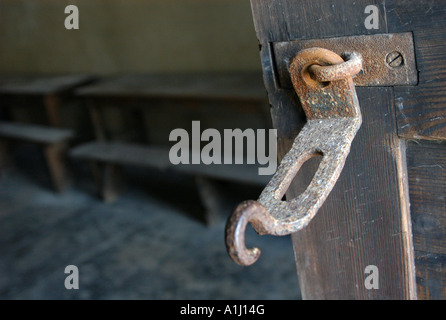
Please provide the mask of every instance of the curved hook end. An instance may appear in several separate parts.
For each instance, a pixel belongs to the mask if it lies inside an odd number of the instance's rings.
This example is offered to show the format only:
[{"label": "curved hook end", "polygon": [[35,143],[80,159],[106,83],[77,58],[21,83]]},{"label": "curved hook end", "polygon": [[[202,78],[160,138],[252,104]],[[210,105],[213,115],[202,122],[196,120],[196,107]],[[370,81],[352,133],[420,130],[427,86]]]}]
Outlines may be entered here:
[{"label": "curved hook end", "polygon": [[256,218],[264,217],[267,212],[265,208],[257,201],[250,200],[243,202],[237,206],[227,221],[225,239],[227,251],[233,261],[242,266],[248,266],[256,262],[260,256],[261,250],[258,248],[246,248],[245,241],[245,232],[247,224],[252,223],[257,232],[262,233],[261,219]]}]

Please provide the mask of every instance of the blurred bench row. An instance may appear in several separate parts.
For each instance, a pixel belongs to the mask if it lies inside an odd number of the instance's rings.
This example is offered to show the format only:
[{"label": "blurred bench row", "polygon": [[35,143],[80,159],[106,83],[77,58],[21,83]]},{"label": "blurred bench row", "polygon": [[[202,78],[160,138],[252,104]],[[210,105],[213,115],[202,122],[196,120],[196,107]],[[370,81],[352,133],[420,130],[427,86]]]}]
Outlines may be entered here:
[{"label": "blurred bench row", "polygon": [[[192,120],[200,120],[203,126],[227,128],[246,127],[270,128],[270,117],[266,94],[260,73],[228,73],[224,74],[196,74],[128,75],[98,78],[86,75],[46,76],[0,76],[0,161],[5,161],[11,148],[18,142],[34,143],[42,146],[54,189],[61,193],[70,183],[66,156],[89,161],[101,197],[106,201],[113,201],[118,196],[120,166],[139,166],[174,171],[195,176],[202,200],[210,215],[216,210],[212,184],[213,179],[263,186],[268,182],[269,177],[259,176],[256,165],[221,165],[217,167],[201,165],[173,166],[169,160],[168,134],[172,129],[190,126]],[[86,138],[82,128],[66,124],[60,119],[68,100],[74,100],[85,107],[87,118],[83,119],[91,128],[92,135]],[[28,109],[31,116],[24,120],[14,114],[15,108]]]}]

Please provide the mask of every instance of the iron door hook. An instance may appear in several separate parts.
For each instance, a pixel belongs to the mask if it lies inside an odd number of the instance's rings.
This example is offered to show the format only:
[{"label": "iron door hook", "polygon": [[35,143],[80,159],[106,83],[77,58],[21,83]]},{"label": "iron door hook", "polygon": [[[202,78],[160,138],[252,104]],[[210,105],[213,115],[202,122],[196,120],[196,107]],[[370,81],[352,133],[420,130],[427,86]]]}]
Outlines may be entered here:
[{"label": "iron door hook", "polygon": [[[311,48],[300,51],[293,59],[289,69],[292,82],[306,115],[307,122],[296,138],[290,150],[283,158],[276,172],[259,197],[257,201],[251,200],[243,202],[237,206],[227,221],[225,238],[227,250],[231,258],[240,265],[252,265],[258,258],[261,250],[257,248],[245,248],[245,229],[249,222],[258,234],[285,235],[293,233],[305,227],[315,215],[331,191],[343,168],[353,140],[362,122],[359,104],[356,94],[353,77],[362,70],[362,57],[357,53],[345,53],[346,61],[340,56],[329,50],[321,48]],[[295,198],[287,201],[282,199],[293,179],[304,162],[316,155],[323,155],[322,160],[312,180],[304,192]]]}]

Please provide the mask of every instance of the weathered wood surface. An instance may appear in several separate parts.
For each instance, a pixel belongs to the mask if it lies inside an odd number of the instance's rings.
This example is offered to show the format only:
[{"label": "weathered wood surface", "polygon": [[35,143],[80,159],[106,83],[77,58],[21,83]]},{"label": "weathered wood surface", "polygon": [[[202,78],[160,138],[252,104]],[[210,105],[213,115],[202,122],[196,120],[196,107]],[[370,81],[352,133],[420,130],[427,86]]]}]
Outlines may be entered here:
[{"label": "weathered wood surface", "polygon": [[98,189],[98,193],[105,202],[111,202],[117,199],[123,182],[121,170],[121,166],[139,166],[161,170],[175,172],[179,174],[185,174],[195,177],[198,194],[206,210],[206,220],[209,226],[222,219],[222,201],[218,194],[218,190],[214,186],[214,180],[227,181],[262,187],[266,185],[270,177],[258,175],[258,165],[223,165],[185,164],[173,165],[169,159],[170,148],[159,146],[135,144],[126,142],[117,142],[95,141],[79,145],[70,151],[70,157],[89,161]]},{"label": "weathered wood surface", "polygon": [[64,142],[73,137],[74,135],[73,131],[68,129],[54,128],[42,126],[18,123],[0,122],[0,137],[25,141],[42,144],[52,144],[57,143]]},{"label": "weathered wood surface", "polygon": [[398,131],[399,135],[406,138],[427,139],[446,139],[446,96],[444,92],[446,85],[446,7],[443,0],[431,1],[408,0],[400,1],[386,1],[388,32],[403,32],[408,31],[413,32],[415,43],[415,50],[419,75],[419,82],[417,86],[407,87],[394,87],[396,108],[398,116]]},{"label": "weathered wood surface", "polygon": [[[408,206],[407,199],[401,197],[399,172],[405,170],[398,140],[395,136],[394,119],[391,100],[391,89],[378,88],[372,89],[357,88],[363,117],[363,124],[353,142],[350,154],[340,177],[327,200],[308,227],[292,236],[294,244],[300,284],[305,297],[327,299],[402,299],[411,297],[414,283],[410,283],[413,269],[410,247],[410,231],[408,223]],[[369,290],[365,288],[365,270],[368,265],[375,265],[379,271],[379,290]],[[297,195],[292,188],[286,196],[291,198]],[[373,101],[373,108],[368,104],[364,101]]]},{"label": "weathered wood surface", "polygon": [[169,159],[169,148],[157,146],[152,146],[132,144],[119,142],[91,142],[74,147],[70,152],[70,155],[75,158],[114,164],[139,166],[148,167],[164,170],[173,170],[181,173],[212,178],[221,180],[234,181],[242,183],[264,186],[269,180],[269,176],[258,176],[258,165],[239,164],[235,165],[223,164],[222,165],[186,164],[173,165]]},{"label": "weathered wood surface", "polygon": [[[352,149],[340,178],[322,208],[308,227],[292,236],[295,251],[299,280],[304,299],[407,299],[416,297],[414,263],[412,248],[404,148],[397,136],[397,132],[392,88],[358,88],[357,92],[363,116],[363,124],[353,142]],[[274,57],[271,51],[271,42],[336,37],[377,33],[386,33],[388,29],[384,1],[328,1],[324,0],[299,2],[286,0],[271,1],[263,0],[251,0],[256,30],[261,46],[261,55],[265,81],[272,110],[273,125],[278,129],[278,150],[280,159],[287,152],[292,142],[304,123],[304,115],[293,91],[278,88]],[[365,6],[376,4],[380,10],[380,24],[377,30],[367,30],[364,26]],[[372,264],[379,268],[379,290],[368,290],[365,286],[365,267]],[[293,198],[302,187],[296,179],[290,187],[287,196]]]},{"label": "weathered wood surface", "polygon": [[[95,77],[88,75],[78,75],[55,75],[51,76],[39,75],[0,75],[0,104],[2,117],[12,120],[15,109],[20,109],[24,107],[35,109],[44,107],[46,117],[45,121],[49,126],[57,127],[61,127],[60,110],[64,98],[68,96],[74,88],[93,82]],[[36,116],[36,111],[30,109],[26,112],[32,111]]]},{"label": "weathered wood surface", "polygon": [[[385,12],[385,0],[379,0],[361,1],[326,0],[311,1],[298,3],[296,1],[288,0],[275,1],[251,0],[251,3],[254,15],[254,23],[257,35],[260,40],[262,45],[268,42],[285,41],[289,41],[301,39],[310,39],[334,37],[364,34],[370,34],[387,33],[387,28]],[[365,7],[369,5],[376,5],[379,9],[379,28],[369,30],[364,27],[364,20],[367,15],[364,12]]]},{"label": "weathered wood surface", "polygon": [[259,165],[241,164],[232,164],[210,165],[200,165],[190,164],[188,165],[178,165],[176,169],[179,172],[195,175],[200,175],[211,178],[234,182],[243,183],[250,185],[255,185],[265,187],[272,176],[262,175],[258,174]]},{"label": "weathered wood surface", "polygon": [[446,143],[430,141],[408,141],[407,150],[407,160],[411,209],[411,214],[416,267],[418,299],[446,299],[446,173]]},{"label": "weathered wood surface", "polygon": [[200,121],[202,129],[211,128],[222,130],[232,128],[260,128],[267,129],[272,127],[266,92],[264,92],[263,100],[254,101],[222,101],[195,99],[156,98],[156,99],[141,97],[115,97],[111,96],[95,97],[85,97],[95,133],[96,139],[103,140],[130,139],[135,142],[170,145],[168,138],[171,131],[177,128],[183,128],[189,131],[192,121]]},{"label": "weathered wood surface", "polygon": [[129,98],[142,97],[148,98],[197,99],[227,99],[232,101],[237,100],[264,100],[266,93],[262,81],[261,72],[245,73],[241,73],[203,74],[139,74],[110,77],[89,86],[81,88],[76,91],[79,96],[98,97],[125,97]]},{"label": "weathered wood surface", "polygon": [[117,142],[92,142],[80,145],[70,150],[70,155],[75,158],[126,165],[132,165],[152,167],[160,169],[166,169],[171,166],[168,155],[169,153],[169,149],[160,147],[146,146]]},{"label": "weathered wood surface", "polygon": [[177,128],[190,128],[192,121],[200,121],[204,129],[211,127],[222,130],[233,127],[247,128],[252,127],[271,128],[266,91],[263,84],[261,72],[232,72],[234,73],[168,74],[136,74],[107,77],[93,84],[83,87],[76,91],[77,96],[84,99],[89,110],[97,142],[78,147],[71,152],[73,156],[90,160],[105,199],[114,200],[117,194],[113,177],[114,165],[133,165],[150,167],[195,176],[199,193],[207,210],[207,220],[211,223],[219,216],[217,208],[219,201],[212,189],[212,179],[221,180],[264,186],[268,182],[268,177],[258,175],[258,165],[172,165],[168,157],[171,143],[168,139],[170,132]]},{"label": "weathered wood surface", "polygon": [[32,75],[4,75],[0,77],[0,95],[36,95],[59,94],[78,86],[91,82],[94,78],[88,75],[60,75],[54,76]]},{"label": "weathered wood surface", "polygon": [[271,128],[267,97],[260,72],[231,72],[233,73],[170,74],[136,74],[108,77],[77,90],[76,94],[85,101],[89,109],[97,140],[108,140],[125,139],[140,143],[147,143],[161,145],[170,145],[168,138],[171,131],[176,128],[188,128],[193,120],[200,120],[204,126],[220,129],[235,127],[246,128]]},{"label": "weathered wood surface", "polygon": [[[44,154],[53,187],[58,192],[62,192],[68,187],[71,181],[65,159],[66,153],[66,146],[68,142],[74,135],[73,130],[17,123],[1,122],[0,124],[0,147],[5,147],[10,145],[9,141],[19,141],[39,144],[43,149]],[[8,157],[9,153],[6,148],[0,151],[0,158]],[[0,167],[4,164],[0,163]]]},{"label": "weathered wood surface", "polygon": [[[22,140],[34,143],[42,144],[48,168],[54,188],[58,191],[63,191],[70,183],[68,170],[65,164],[65,160],[66,142],[75,135],[71,130],[59,128],[61,124],[59,109],[62,104],[62,100],[73,88],[90,82],[94,80],[93,76],[85,75],[63,75],[55,76],[33,75],[2,75],[0,78],[0,106],[2,110],[1,118],[8,118],[14,120],[12,115],[16,108],[28,107],[33,109],[43,107],[45,111],[46,117],[45,121],[50,127],[46,127],[38,125],[2,122],[0,125],[0,135],[5,138],[18,140]],[[33,123],[36,120],[31,117]]]}]

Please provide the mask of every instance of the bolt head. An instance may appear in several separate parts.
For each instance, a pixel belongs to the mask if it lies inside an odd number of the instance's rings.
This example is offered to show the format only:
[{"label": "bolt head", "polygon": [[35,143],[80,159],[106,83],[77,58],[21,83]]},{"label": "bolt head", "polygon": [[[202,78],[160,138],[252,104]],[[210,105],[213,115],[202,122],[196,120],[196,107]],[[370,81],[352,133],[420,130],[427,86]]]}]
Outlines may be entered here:
[{"label": "bolt head", "polygon": [[400,67],[404,65],[404,59],[403,55],[399,52],[398,51],[395,51],[388,53],[386,57],[386,62],[389,67],[394,68]]}]

